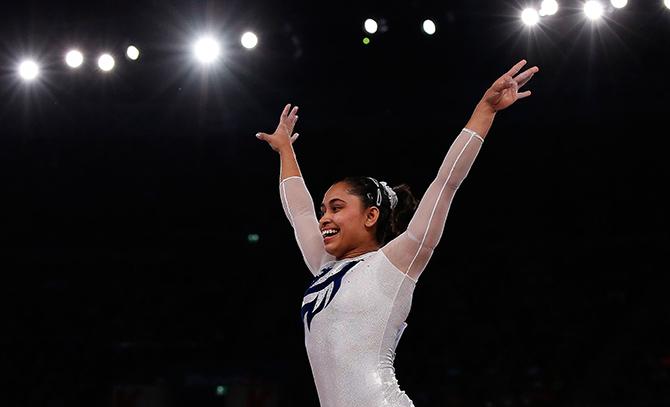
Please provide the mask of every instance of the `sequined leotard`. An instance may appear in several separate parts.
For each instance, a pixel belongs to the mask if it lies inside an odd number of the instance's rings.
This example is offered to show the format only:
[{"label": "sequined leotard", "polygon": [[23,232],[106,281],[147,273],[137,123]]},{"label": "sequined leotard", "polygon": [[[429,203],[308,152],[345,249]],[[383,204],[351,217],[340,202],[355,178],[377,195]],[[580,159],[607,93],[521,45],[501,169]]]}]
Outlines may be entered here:
[{"label": "sequined leotard", "polygon": [[378,250],[353,258],[337,260],[326,252],[312,199],[301,177],[289,177],[280,182],[280,196],[285,213],[294,229],[296,239],[306,264],[315,277],[304,295],[301,311],[305,334],[305,343],[321,407],[404,407],[413,406],[411,399],[400,388],[396,379],[393,365],[396,347],[405,327],[414,288],[442,235],[450,204],[457,189],[466,176],[480,149],[483,139],[470,129],[463,129],[449,149],[435,179],[425,193],[406,231]]}]

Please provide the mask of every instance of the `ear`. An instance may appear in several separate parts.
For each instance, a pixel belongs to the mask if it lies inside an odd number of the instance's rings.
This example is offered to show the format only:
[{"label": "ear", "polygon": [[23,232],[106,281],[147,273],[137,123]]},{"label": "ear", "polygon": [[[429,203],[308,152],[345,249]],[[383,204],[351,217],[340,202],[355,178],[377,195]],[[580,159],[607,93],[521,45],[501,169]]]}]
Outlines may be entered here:
[{"label": "ear", "polygon": [[366,209],[365,218],[365,226],[368,227],[373,227],[376,223],[378,221],[380,212],[379,213],[379,208],[375,206],[373,206]]}]

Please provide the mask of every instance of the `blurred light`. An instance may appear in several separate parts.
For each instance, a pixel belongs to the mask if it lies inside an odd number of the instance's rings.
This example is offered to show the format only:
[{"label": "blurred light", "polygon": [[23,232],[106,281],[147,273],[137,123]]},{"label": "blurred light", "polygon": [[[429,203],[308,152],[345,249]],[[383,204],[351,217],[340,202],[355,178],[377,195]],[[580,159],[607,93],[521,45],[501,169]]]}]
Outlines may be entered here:
[{"label": "blurred light", "polygon": [[422,27],[424,32],[429,35],[433,35],[436,31],[436,27],[435,23],[431,20],[427,19],[423,22]]},{"label": "blurred light", "polygon": [[32,81],[38,76],[39,72],[39,68],[37,64],[32,60],[24,60],[19,66],[18,70],[20,75],[24,80],[28,81]]},{"label": "blurred light", "polygon": [[622,8],[626,6],[628,2],[627,0],[611,0],[611,2],[612,6],[618,9]]},{"label": "blurred light", "polygon": [[524,24],[529,25],[527,26],[532,26],[538,23],[540,18],[540,17],[536,9],[532,8],[527,8],[522,11],[521,18]]},{"label": "blurred light", "polygon": [[604,11],[603,6],[599,1],[595,0],[588,0],[584,5],[584,12],[587,17],[592,20],[595,20],[601,17]]},{"label": "blurred light", "polygon": [[138,48],[133,45],[128,46],[128,47],[126,51],[126,55],[129,59],[134,61],[138,59],[140,54],[140,52]]},{"label": "blurred light", "polygon": [[664,0],[664,4],[669,10],[670,8],[670,0]]},{"label": "blurred light", "polygon": [[223,396],[227,394],[227,388],[228,387],[219,385],[219,386],[216,387],[216,392],[217,396]]},{"label": "blurred light", "polygon": [[557,13],[559,6],[556,0],[543,0],[541,4],[541,7],[539,13],[541,16],[548,15],[553,15]]},{"label": "blurred light", "polygon": [[364,27],[365,31],[371,34],[373,34],[377,31],[378,27],[378,25],[376,21],[372,19],[366,19],[364,23]]},{"label": "blurred light", "polygon": [[217,60],[220,54],[220,45],[214,38],[210,37],[201,37],[194,45],[194,53],[197,59],[204,64],[208,64]]},{"label": "blurred light", "polygon": [[242,46],[248,49],[253,49],[251,48],[257,47],[256,46],[258,42],[258,37],[252,32],[245,32],[241,37],[241,42]]},{"label": "blurred light", "polygon": [[260,240],[260,236],[258,234],[252,233],[253,234],[248,234],[247,239],[249,243],[256,243]]},{"label": "blurred light", "polygon": [[98,67],[103,71],[107,72],[111,71],[114,67],[115,65],[115,61],[113,57],[109,54],[105,53],[100,56],[98,60]]},{"label": "blurred light", "polygon": [[80,51],[76,50],[70,50],[66,55],[65,60],[67,65],[72,68],[77,68],[81,66],[83,62],[83,55]]},{"label": "blurred light", "polygon": [[370,39],[368,37],[364,37],[362,41],[364,45],[368,45],[370,43]]}]

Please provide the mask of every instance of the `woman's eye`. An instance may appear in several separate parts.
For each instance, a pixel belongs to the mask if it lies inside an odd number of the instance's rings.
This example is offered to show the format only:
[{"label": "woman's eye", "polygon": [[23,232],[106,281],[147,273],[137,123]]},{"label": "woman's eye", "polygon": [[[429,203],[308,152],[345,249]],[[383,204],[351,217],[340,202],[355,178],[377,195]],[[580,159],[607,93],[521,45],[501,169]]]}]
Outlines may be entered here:
[{"label": "woman's eye", "polygon": [[[342,208],[338,207],[333,207],[329,210],[334,213],[339,211]],[[320,209],[318,213],[320,217],[323,217],[326,213],[326,211],[322,209],[321,211]]]}]

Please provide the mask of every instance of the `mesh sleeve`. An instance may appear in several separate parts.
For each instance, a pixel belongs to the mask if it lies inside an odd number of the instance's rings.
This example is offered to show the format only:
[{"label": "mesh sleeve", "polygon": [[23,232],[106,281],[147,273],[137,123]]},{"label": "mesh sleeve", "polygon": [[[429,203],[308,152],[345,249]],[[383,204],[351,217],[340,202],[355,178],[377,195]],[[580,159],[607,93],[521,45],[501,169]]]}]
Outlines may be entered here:
[{"label": "mesh sleeve", "polygon": [[281,181],[280,186],[280,197],[283,209],[294,231],[297,243],[302,254],[303,258],[311,273],[316,276],[324,263],[333,259],[325,250],[324,245],[312,199],[302,177],[289,177]]},{"label": "mesh sleeve", "polygon": [[426,266],[442,236],[446,220],[452,200],[461,183],[466,177],[481,147],[483,140],[476,132],[465,128],[453,142],[446,155],[435,179],[430,185],[421,200],[407,230],[383,247],[382,250],[391,263],[416,281]]}]

